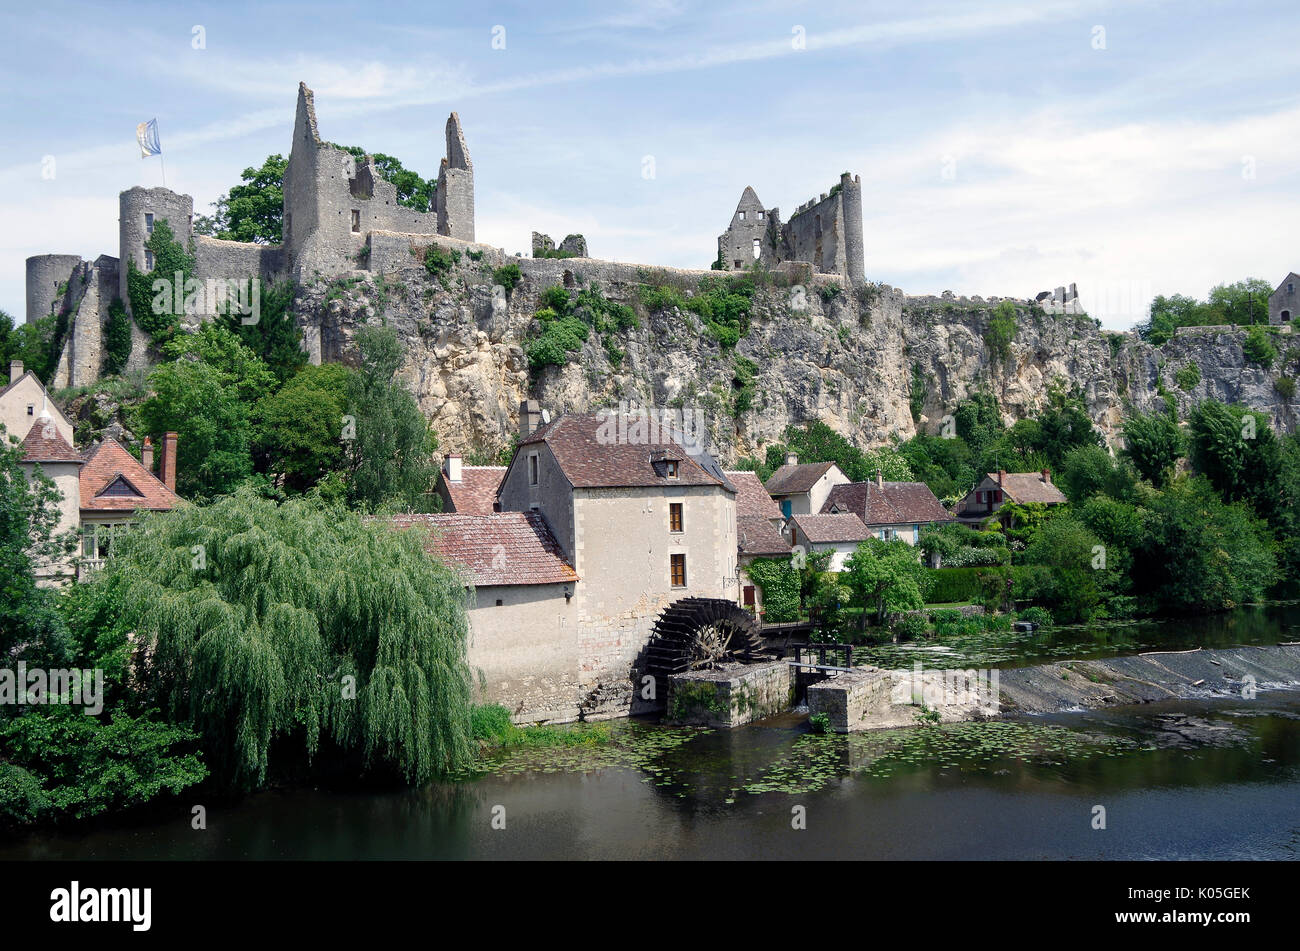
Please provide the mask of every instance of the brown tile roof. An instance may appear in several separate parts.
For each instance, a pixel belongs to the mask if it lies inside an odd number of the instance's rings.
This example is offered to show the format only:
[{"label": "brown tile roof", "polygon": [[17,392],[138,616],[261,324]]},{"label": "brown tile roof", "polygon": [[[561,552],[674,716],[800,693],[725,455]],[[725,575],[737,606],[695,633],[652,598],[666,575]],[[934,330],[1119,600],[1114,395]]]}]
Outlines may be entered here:
[{"label": "brown tile roof", "polygon": [[455,513],[474,515],[493,515],[493,507],[498,488],[507,470],[505,466],[461,466],[461,482],[453,482],[447,479],[445,473],[440,474],[440,478],[448,493]]},{"label": "brown tile roof", "polygon": [[738,554],[751,556],[768,555],[789,555],[792,547],[768,518],[742,515],[737,518]]},{"label": "brown tile roof", "polygon": [[[1044,482],[1041,472],[1006,473],[1001,487],[1009,500],[1022,504],[1036,502],[1048,504],[1056,504],[1068,502],[1066,496],[1051,482]],[[999,473],[993,472],[987,475],[996,485]]]},{"label": "brown tile roof", "polygon": [[64,439],[52,422],[48,424],[38,419],[22,442],[23,453],[21,462],[44,463],[65,462],[82,463],[82,456]]},{"label": "brown tile roof", "polygon": [[779,504],[769,495],[756,473],[749,471],[726,470],[724,474],[736,489],[736,513],[738,518],[753,517],[768,519],[781,519],[782,515]]},{"label": "brown tile roof", "polygon": [[177,506],[182,500],[114,439],[108,438],[87,452],[80,475],[81,510],[121,512],[144,510],[166,511]]},{"label": "brown tile roof", "polygon": [[872,533],[857,515],[847,513],[835,514],[797,515],[792,519],[800,534],[811,543],[859,542],[872,537]]},{"label": "brown tile roof", "polygon": [[836,465],[833,461],[819,463],[805,463],[794,465],[783,465],[774,472],[765,485],[767,492],[773,496],[795,494],[809,491],[830,468]]},{"label": "brown tile roof", "polygon": [[[689,450],[663,426],[647,427],[646,438],[633,442],[617,436],[619,423],[613,413],[563,415],[541,427],[520,443],[520,448],[544,442],[549,447],[565,476],[575,488],[657,486],[670,485],[718,485],[733,490],[715,461],[706,452]],[[660,474],[662,463],[658,469],[654,463],[664,458],[679,459],[679,475],[674,480]],[[517,450],[515,460],[521,458]]]},{"label": "brown tile roof", "polygon": [[953,518],[924,483],[914,482],[885,482],[880,487],[874,482],[845,484],[833,487],[821,509],[822,514],[830,513],[834,509],[856,515],[868,526],[911,523],[949,522]]},{"label": "brown tile roof", "polygon": [[450,565],[460,569],[475,586],[504,585],[526,585],[571,582],[578,580],[576,572],[564,559],[561,549],[538,512],[505,512],[489,515],[439,514],[394,516],[389,521],[397,528],[415,527],[427,533],[426,550]]}]

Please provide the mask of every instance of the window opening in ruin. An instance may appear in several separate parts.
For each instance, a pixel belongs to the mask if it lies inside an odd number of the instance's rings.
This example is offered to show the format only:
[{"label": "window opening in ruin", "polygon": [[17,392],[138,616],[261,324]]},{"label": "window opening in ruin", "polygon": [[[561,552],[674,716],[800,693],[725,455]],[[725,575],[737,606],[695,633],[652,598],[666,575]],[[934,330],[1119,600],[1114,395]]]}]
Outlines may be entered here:
[{"label": "window opening in ruin", "polygon": [[742,211],[739,211],[739,220],[744,221],[746,216],[746,212]]},{"label": "window opening in ruin", "polygon": [[154,256],[152,251],[146,250],[145,253],[145,261],[146,271],[152,271],[154,268]]},{"label": "window opening in ruin", "polygon": [[736,259],[734,262],[735,269],[742,269],[742,263],[740,259]]},{"label": "window opening in ruin", "polygon": [[760,244],[760,239],[756,237],[752,239],[753,255],[755,259],[759,258],[761,253]]},{"label": "window opening in ruin", "polygon": [[360,211],[354,208],[351,212],[351,217],[352,223],[351,228],[352,232],[357,233],[360,231]]},{"label": "window opening in ruin", "polygon": [[145,213],[145,222],[147,233],[152,236],[154,230],[154,213]]}]

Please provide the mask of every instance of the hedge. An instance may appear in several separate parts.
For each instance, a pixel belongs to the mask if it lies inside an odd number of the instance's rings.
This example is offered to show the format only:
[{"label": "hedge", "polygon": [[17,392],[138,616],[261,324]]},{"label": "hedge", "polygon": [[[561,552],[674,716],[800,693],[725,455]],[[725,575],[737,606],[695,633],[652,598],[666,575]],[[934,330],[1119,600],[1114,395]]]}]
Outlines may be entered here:
[{"label": "hedge", "polygon": [[963,567],[953,568],[928,569],[933,584],[929,597],[930,603],[942,603],[972,601],[982,601],[985,595],[983,579],[998,577],[1005,577],[1008,569],[996,567]]}]

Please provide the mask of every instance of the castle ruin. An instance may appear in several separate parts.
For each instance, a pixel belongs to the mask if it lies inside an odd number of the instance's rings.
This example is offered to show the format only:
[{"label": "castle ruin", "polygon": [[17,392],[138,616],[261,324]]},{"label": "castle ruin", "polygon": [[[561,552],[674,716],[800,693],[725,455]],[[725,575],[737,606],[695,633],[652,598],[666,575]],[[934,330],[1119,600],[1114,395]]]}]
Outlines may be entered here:
[{"label": "castle ruin", "polygon": [[864,282],[864,252],[860,178],[843,172],[839,182],[827,193],[798,207],[788,222],[782,224],[778,207],[764,208],[752,186],[745,188],[727,230],[719,237],[717,267],[722,270],[737,271],[748,269],[756,262],[774,269],[789,262],[810,264],[815,273],[838,275],[855,286]]}]

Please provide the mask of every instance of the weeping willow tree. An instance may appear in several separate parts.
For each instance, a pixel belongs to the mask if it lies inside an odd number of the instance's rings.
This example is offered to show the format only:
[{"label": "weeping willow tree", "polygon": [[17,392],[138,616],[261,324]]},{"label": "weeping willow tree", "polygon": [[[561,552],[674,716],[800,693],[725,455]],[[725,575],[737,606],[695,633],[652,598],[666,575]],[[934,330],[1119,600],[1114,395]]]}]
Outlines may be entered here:
[{"label": "weeping willow tree", "polygon": [[209,767],[230,786],[247,789],[265,782],[271,749],[301,740],[310,759],[326,739],[342,750],[360,753],[368,767],[398,773],[414,783],[460,767],[470,755],[471,680],[464,656],[468,631],[465,589],[454,574],[422,551],[419,537],[305,497],[277,504],[245,490],[211,503],[146,518],[122,539],[97,585],[111,585],[143,651],[135,687],[143,703],[156,704],[173,720],[190,725],[203,736]]}]

